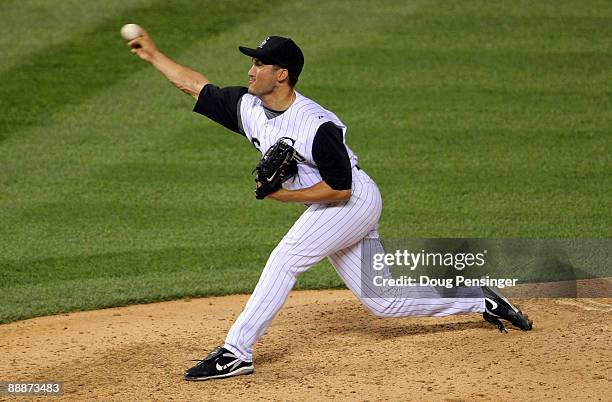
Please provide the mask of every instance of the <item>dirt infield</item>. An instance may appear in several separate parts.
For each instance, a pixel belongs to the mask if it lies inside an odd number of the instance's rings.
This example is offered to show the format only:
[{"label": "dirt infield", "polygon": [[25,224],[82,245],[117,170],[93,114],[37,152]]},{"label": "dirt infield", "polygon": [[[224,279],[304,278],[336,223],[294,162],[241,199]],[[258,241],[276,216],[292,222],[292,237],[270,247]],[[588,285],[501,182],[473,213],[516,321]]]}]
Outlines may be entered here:
[{"label": "dirt infield", "polygon": [[348,291],[295,291],[266,335],[255,349],[255,375],[204,382],[187,382],[182,379],[182,371],[222,341],[231,324],[247,299],[245,295],[178,301],[38,318],[0,326],[0,381],[64,380],[65,384],[64,400],[228,400],[232,399],[293,400],[350,399],[355,400],[489,400],[493,399],[568,400],[607,400],[612,394],[612,352],[611,329],[612,299],[526,299],[517,301],[536,323],[533,332],[523,332],[509,328],[509,334],[503,334],[476,315],[428,318],[379,319],[370,315]]}]

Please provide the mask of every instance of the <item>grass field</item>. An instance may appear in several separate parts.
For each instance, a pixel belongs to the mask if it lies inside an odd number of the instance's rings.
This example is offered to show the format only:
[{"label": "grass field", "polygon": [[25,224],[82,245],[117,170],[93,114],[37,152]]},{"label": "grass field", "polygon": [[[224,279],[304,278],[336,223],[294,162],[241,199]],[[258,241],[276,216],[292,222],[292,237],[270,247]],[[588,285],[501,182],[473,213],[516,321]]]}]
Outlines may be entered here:
[{"label": "grass field", "polygon": [[[126,22],[142,23],[164,52],[223,86],[245,84],[250,61],[237,51],[237,44],[255,45],[272,32],[292,36],[305,52],[306,64],[297,89],[337,113],[349,127],[349,144],[360,157],[360,164],[380,185],[385,203],[380,234],[391,237],[612,237],[612,5],[609,1],[467,2],[427,1],[144,1],[9,0],[0,3],[0,323],[45,314],[185,297],[247,292],[253,288],[270,251],[303,210],[301,206],[254,200],[252,170],[259,157],[244,139],[191,112],[193,100],[175,89],[147,64],[132,56],[117,31]],[[343,285],[325,262],[302,276],[297,285],[302,288],[338,287]]]}]

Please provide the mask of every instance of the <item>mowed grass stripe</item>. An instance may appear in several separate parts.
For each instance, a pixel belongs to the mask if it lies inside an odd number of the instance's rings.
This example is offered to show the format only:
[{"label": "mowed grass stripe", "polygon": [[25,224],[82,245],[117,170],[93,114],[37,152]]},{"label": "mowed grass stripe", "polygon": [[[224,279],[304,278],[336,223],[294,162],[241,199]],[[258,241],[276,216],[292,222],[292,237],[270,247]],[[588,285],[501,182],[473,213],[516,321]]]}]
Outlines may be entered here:
[{"label": "mowed grass stripe", "polygon": [[[349,126],[349,142],[365,168],[381,185],[385,206],[380,233],[386,236],[601,236],[610,233],[610,154],[600,150],[610,148],[609,78],[601,66],[611,54],[603,44],[610,31],[576,5],[523,7],[513,11],[515,28],[500,23],[508,11],[483,2],[461,8],[446,2],[385,2],[380,4],[335,2],[298,2],[282,6],[185,46],[178,37],[167,42],[165,31],[144,22],[166,53],[204,72],[219,85],[244,84],[249,61],[235,50],[236,44],[255,44],[268,33],[291,34],[305,48],[307,63],[298,89],[336,112]],[[115,62],[128,64],[132,73],[77,104],[56,111],[52,123],[23,129],[24,136],[5,141],[0,159],[12,174],[0,173],[2,210],[12,226],[0,228],[3,250],[0,272],[5,272],[7,305],[0,316],[11,318],[184,296],[200,296],[252,289],[270,251],[302,210],[302,206],[253,202],[250,172],[258,156],[241,138],[189,112],[192,102],[129,54],[125,47],[119,47]],[[300,276],[297,287],[341,286],[338,277],[325,265]],[[565,14],[577,17],[569,35],[563,35]],[[37,294],[35,303],[16,306],[24,295]],[[90,299],[86,287],[104,287]],[[65,284],[67,301],[57,297]],[[594,45],[581,46],[590,35]],[[197,31],[197,25],[180,28]]]},{"label": "mowed grass stripe", "polygon": [[[179,94],[150,69],[134,78],[128,78],[106,95],[87,100],[83,107],[61,111],[59,122],[46,128],[49,132],[45,137],[42,130],[31,138],[32,146],[13,143],[13,149],[20,148],[11,162],[19,175],[11,183],[7,198],[8,206],[14,205],[12,196],[18,197],[26,191],[32,202],[20,210],[12,220],[23,228],[16,236],[7,234],[8,241],[15,245],[4,258],[11,260],[34,256],[44,251],[54,256],[80,252],[85,238],[94,244],[86,251],[102,253],[102,247],[125,247],[126,225],[119,225],[121,217],[129,216],[129,233],[142,227],[151,228],[150,222],[164,222],[165,229],[183,232],[191,211],[201,211],[204,218],[207,211],[191,206],[198,201],[205,202],[210,211],[226,210],[228,202],[240,209],[244,208],[244,202],[237,203],[234,198],[250,200],[252,179],[244,173],[250,171],[258,156],[237,136],[188,112],[191,103],[185,95]],[[285,231],[298,208],[270,204],[251,208],[251,220],[259,216],[269,229],[273,224]],[[234,39],[229,52],[242,64],[234,68],[244,77],[250,61],[236,51]],[[224,63],[203,66],[203,71],[218,71],[209,76],[227,80],[222,73]],[[110,245],[106,232],[116,221],[117,240]],[[147,242],[147,247],[166,246],[161,238]],[[185,208],[169,208],[159,203],[173,201]],[[316,50],[309,58],[312,68],[316,70]],[[262,241],[275,242],[279,237],[275,232]],[[151,208],[142,205],[139,216],[137,202],[145,203],[153,202]],[[128,56],[124,63],[142,63]],[[235,214],[229,219],[242,219],[243,214]],[[75,239],[57,248],[64,239]],[[233,159],[230,167],[226,160],[230,153]],[[386,25],[389,20],[380,20],[377,24]],[[100,120],[99,116],[116,116]],[[238,152],[231,152],[235,147],[241,147]],[[230,232],[229,240],[237,237]],[[164,37],[162,31],[155,36]],[[176,241],[184,241],[183,235]]]},{"label": "mowed grass stripe", "polygon": [[[4,112],[0,121],[0,141],[17,134],[27,126],[45,123],[49,115],[62,108],[79,104],[134,72],[133,66],[120,60],[117,55],[126,53],[126,43],[119,37],[118,30],[126,19],[125,14],[109,16],[83,34],[59,45],[55,45],[27,57],[14,67],[0,75],[0,97],[3,101]],[[164,34],[158,38],[159,45],[170,52],[182,47],[188,47],[193,42],[207,36],[213,36],[242,22],[271,6],[271,2],[255,1],[246,3],[236,0],[223,2],[207,1],[159,1],[129,10],[129,17]],[[187,25],[198,29],[183,29]],[[143,62],[140,68],[146,68]]]},{"label": "mowed grass stripe", "polygon": [[[232,292],[237,285],[226,280],[226,275],[245,265],[249,267],[248,274],[238,276],[241,289],[251,290],[268,254],[302,208],[298,206],[252,203],[251,177],[243,173],[250,171],[258,156],[238,137],[187,112],[188,103],[153,72],[147,70],[133,78],[128,76],[119,87],[112,87],[113,92],[87,99],[83,106],[62,110],[54,123],[53,138],[49,140],[38,135],[28,137],[31,145],[10,142],[25,158],[37,158],[41,176],[32,183],[31,162],[12,157],[12,162],[29,175],[10,186],[28,191],[35,201],[21,209],[13,221],[22,228],[16,236],[7,230],[5,238],[13,245],[4,259],[5,272],[18,271],[25,281],[46,283],[50,289],[61,288],[69,278],[99,278],[101,287],[109,277],[128,277],[145,271],[159,280],[174,283],[182,273],[178,266],[195,276],[183,286],[184,295],[211,295],[209,284],[214,284],[216,292]],[[213,46],[213,50],[230,51],[240,65],[204,64],[201,70],[220,81],[231,81],[227,76],[228,66],[243,81],[250,62],[235,50],[236,43],[252,43],[253,37],[242,40],[226,38],[228,44]],[[341,282],[328,266],[301,276],[297,286],[311,288],[340,286]],[[138,300],[149,285],[144,283],[127,291],[118,289],[116,297],[99,299],[97,307],[116,305],[118,300]],[[30,307],[19,314],[45,314],[37,309],[45,303],[26,304]],[[84,159],[89,160],[81,174],[70,166]],[[96,119],[96,111],[105,115],[123,115],[114,121],[109,119]],[[69,288],[70,295],[85,293],[87,285],[83,281],[83,289]],[[316,72],[316,46],[308,59]],[[235,160],[228,166],[227,158],[238,145],[242,152],[233,153]],[[185,245],[197,247],[194,259]],[[152,27],[156,39],[163,37],[163,32]],[[99,102],[101,107],[94,109],[86,104]],[[11,274],[7,284],[20,281]],[[45,298],[56,293],[35,292]],[[49,312],[61,307],[49,305],[45,309]],[[14,314],[8,302],[6,314]],[[133,95],[130,106],[125,93]],[[125,57],[125,63],[140,62]],[[14,293],[11,285],[6,297]],[[215,270],[203,270],[211,264]],[[262,29],[251,22],[252,29]],[[130,109],[121,111],[119,104]],[[52,257],[39,259],[40,254]],[[380,19],[379,26],[388,24]],[[82,134],[80,127],[89,130]]]},{"label": "mowed grass stripe", "polygon": [[[377,47],[360,47],[329,51],[328,68],[338,74],[329,74],[326,84],[337,81],[342,72],[350,71],[351,81],[341,81],[346,100],[341,106],[361,112],[350,126],[352,139],[356,132],[369,133],[381,142],[394,145],[378,148],[375,143],[360,155],[367,170],[377,178],[386,201],[382,227],[383,234],[403,236],[410,232],[423,236],[595,236],[610,232],[610,210],[606,205],[611,183],[612,155],[601,150],[610,148],[611,97],[607,67],[611,52],[609,42],[610,26],[603,26],[601,16],[575,18],[576,25],[566,28],[564,16],[546,14],[536,8],[524,8],[513,12],[532,15],[508,19],[514,23],[500,23],[506,16],[485,6],[477,11],[457,7],[449,14],[450,6],[420,9],[400,26],[389,27],[398,34]],[[374,60],[358,66],[351,65],[351,60]],[[587,32],[593,41],[580,49]],[[404,174],[389,174],[393,167]],[[362,84],[363,88],[352,87],[351,82]]]},{"label": "mowed grass stripe", "polygon": [[0,27],[0,73],[18,65],[22,59],[29,57],[50,47],[61,45],[89,31],[107,18],[119,15],[129,16],[131,9],[151,4],[151,0],[115,0],[103,2],[72,0],[53,1],[47,0],[20,0],[12,1],[5,0],[0,3],[0,13],[2,20]]},{"label": "mowed grass stripe", "polygon": [[[4,323],[36,316],[55,314],[72,311],[92,310],[101,308],[176,299],[193,296],[217,296],[252,292],[260,273],[251,268],[239,267],[235,269],[222,272],[218,272],[213,266],[197,271],[186,269],[182,271],[142,273],[128,276],[109,276],[89,278],[66,279],[52,286],[44,282],[23,284],[16,284],[9,289],[3,290],[0,312],[0,323]],[[300,276],[299,281],[307,283],[301,288],[316,289],[327,289],[344,287],[335,275],[321,275],[321,269],[316,269],[319,275],[305,274],[309,279]]]}]

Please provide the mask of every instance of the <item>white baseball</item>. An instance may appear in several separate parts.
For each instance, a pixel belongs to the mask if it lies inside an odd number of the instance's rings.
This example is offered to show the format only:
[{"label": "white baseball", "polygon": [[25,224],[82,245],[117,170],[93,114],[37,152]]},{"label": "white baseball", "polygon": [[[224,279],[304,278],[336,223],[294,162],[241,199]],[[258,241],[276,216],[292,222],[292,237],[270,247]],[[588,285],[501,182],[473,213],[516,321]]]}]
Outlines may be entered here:
[{"label": "white baseball", "polygon": [[141,27],[139,25],[135,24],[127,24],[122,27],[120,32],[122,37],[126,40],[130,41],[142,35],[143,31]]}]

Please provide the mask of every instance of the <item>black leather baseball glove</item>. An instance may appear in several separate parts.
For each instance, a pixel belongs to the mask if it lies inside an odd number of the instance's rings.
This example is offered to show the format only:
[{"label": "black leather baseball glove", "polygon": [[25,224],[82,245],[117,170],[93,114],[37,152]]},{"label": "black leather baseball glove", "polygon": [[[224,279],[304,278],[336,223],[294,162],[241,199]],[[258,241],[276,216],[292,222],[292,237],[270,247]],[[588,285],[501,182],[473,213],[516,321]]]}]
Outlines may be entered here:
[{"label": "black leather baseball glove", "polygon": [[303,159],[293,147],[294,140],[287,137],[282,137],[264,154],[258,165],[253,172],[256,173],[256,187],[255,191],[257,199],[262,199],[281,188],[283,182],[295,176],[298,170],[297,163]]}]

